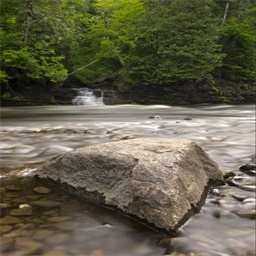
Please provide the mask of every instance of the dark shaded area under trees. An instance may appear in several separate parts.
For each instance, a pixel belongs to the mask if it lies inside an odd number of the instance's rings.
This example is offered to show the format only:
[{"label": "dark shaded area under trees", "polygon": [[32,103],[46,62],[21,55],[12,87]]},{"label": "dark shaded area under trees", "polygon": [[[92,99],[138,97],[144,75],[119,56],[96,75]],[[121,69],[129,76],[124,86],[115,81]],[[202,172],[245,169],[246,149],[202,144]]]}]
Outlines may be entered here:
[{"label": "dark shaded area under trees", "polygon": [[108,96],[118,100],[109,101],[110,104],[125,103],[156,104],[226,103],[251,103],[255,101],[256,76],[256,1],[249,0],[118,0],[0,0],[0,42],[1,46],[0,63],[1,101],[3,105],[8,105],[12,99],[24,104],[31,102],[41,104],[67,103],[73,96],[70,87],[86,87],[106,89]]}]

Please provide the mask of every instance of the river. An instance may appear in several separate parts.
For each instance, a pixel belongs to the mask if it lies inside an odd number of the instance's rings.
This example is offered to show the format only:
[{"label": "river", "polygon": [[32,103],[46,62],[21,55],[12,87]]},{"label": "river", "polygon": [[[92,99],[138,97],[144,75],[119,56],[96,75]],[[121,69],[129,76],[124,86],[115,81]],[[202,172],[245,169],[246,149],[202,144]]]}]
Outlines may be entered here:
[{"label": "river", "polygon": [[[211,105],[206,104],[186,107],[151,105],[86,106],[82,105],[70,106],[1,107],[0,147],[1,159],[1,188],[2,220],[6,221],[6,216],[19,218],[19,222],[2,223],[1,239],[3,244],[1,248],[3,255],[88,255],[93,256],[180,255],[197,255],[248,256],[255,255],[255,216],[244,217],[233,212],[239,211],[253,211],[255,207],[255,176],[241,174],[239,167],[246,164],[255,164],[255,105]],[[202,210],[182,227],[178,236],[174,238],[169,238],[120,215],[91,202],[82,202],[64,192],[52,189],[50,194],[37,194],[33,189],[37,185],[32,172],[39,166],[53,156],[80,147],[94,144],[138,137],[154,137],[185,138],[197,142],[219,165],[222,170],[230,170],[234,172],[237,180],[247,186],[248,190],[228,185],[216,188],[209,194]],[[33,213],[26,215],[11,214],[21,204],[31,204],[35,199],[43,198],[61,201],[61,207],[39,210],[33,205]],[[62,227],[70,223],[71,229]],[[53,221],[54,216],[58,221]]]}]

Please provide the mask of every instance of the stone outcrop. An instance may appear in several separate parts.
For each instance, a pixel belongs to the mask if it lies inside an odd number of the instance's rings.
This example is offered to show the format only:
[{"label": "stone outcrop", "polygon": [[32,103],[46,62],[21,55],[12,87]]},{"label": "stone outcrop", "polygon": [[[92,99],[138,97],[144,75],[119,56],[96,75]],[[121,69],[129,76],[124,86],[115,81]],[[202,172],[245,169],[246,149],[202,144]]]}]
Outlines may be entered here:
[{"label": "stone outcrop", "polygon": [[100,88],[104,93],[104,98],[103,100],[106,105],[127,104],[137,104],[150,105],[154,104],[169,105],[184,105],[208,103],[218,104],[221,103],[237,104],[254,103],[255,99],[256,93],[252,86],[248,86],[247,88],[240,88],[233,83],[229,81],[219,79],[215,79],[215,84],[213,87],[210,83],[204,82],[183,82],[171,84],[153,85],[141,85],[128,89],[121,89],[122,85],[117,81],[112,81],[106,80],[92,86],[96,91]]},{"label": "stone outcrop", "polygon": [[180,226],[191,216],[195,213],[199,211],[204,201],[212,181],[218,180],[222,180],[222,174],[218,167],[197,144],[191,141],[166,138],[140,138],[100,144],[81,148],[57,156],[53,158],[38,170],[37,176],[42,179],[75,191],[81,196],[97,198],[102,203],[125,213],[147,224],[152,227],[170,234],[175,233]]},{"label": "stone outcrop", "polygon": [[[93,90],[95,94],[104,92],[104,98],[103,100],[106,105],[129,104],[138,104],[149,105],[153,104],[170,105],[183,105],[207,103],[223,103],[236,104],[255,103],[256,92],[252,85],[242,87],[230,81],[219,79],[215,79],[215,85],[213,86],[209,83],[204,81],[198,82],[183,82],[171,84],[151,85],[145,85],[141,84],[132,88],[127,88],[119,81],[109,79],[105,78],[92,85],[83,84],[76,79],[68,80],[63,86],[55,85],[44,85],[40,84],[26,85],[23,84],[18,86],[14,84],[11,85],[13,91],[8,99],[4,99],[4,96],[0,104],[2,106],[9,106],[52,105],[60,104],[71,105],[73,100],[77,95],[77,91],[73,88],[80,88],[89,87]],[[1,92],[1,96],[10,91],[3,85]]]}]

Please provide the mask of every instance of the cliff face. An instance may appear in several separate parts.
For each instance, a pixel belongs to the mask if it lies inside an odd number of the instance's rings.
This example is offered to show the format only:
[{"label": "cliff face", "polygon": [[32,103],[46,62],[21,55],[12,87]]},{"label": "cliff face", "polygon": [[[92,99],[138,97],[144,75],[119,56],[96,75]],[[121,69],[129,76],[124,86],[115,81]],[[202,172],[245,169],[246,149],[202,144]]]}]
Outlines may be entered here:
[{"label": "cliff face", "polygon": [[152,104],[175,105],[182,105],[197,104],[208,103],[217,104],[221,103],[238,104],[255,103],[256,91],[251,89],[250,87],[246,88],[235,88],[233,84],[220,80],[213,86],[205,83],[182,83],[169,86],[141,86],[135,87],[129,90],[121,91],[112,86],[110,82],[101,83],[98,88],[101,88],[104,92],[104,102],[106,105],[119,104],[128,104],[132,103],[137,104],[143,104],[147,105]]},{"label": "cliff face", "polygon": [[[209,103],[216,104],[222,103],[237,104],[246,104],[255,103],[256,93],[255,88],[253,91],[252,87],[242,88],[235,87],[232,83],[221,80],[216,81],[214,86],[204,83],[183,83],[171,85],[163,85],[159,86],[153,85],[140,85],[128,90],[120,90],[118,83],[108,80],[104,80],[91,87],[95,92],[100,91],[104,91],[104,102],[106,105],[127,104],[143,104],[148,105],[152,104],[173,105],[183,105]],[[49,105],[60,104],[71,105],[74,98],[77,94],[77,91],[72,88],[82,87],[82,85],[70,84],[67,86],[55,86],[35,85],[25,86],[18,90],[11,90],[9,99],[2,97],[1,106],[13,106],[36,105]],[[0,95],[3,95],[7,91],[3,88]]]}]

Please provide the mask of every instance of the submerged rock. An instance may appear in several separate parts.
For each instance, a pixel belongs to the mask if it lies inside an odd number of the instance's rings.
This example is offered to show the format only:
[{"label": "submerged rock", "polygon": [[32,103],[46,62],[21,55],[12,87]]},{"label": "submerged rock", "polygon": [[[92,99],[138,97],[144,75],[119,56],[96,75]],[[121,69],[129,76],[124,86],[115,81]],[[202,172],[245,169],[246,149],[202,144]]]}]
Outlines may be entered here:
[{"label": "submerged rock", "polygon": [[10,204],[6,203],[0,203],[0,210],[3,209],[9,208],[12,206]]},{"label": "submerged rock", "polygon": [[12,247],[15,242],[13,238],[9,237],[2,236],[0,240],[0,251],[1,253],[6,251],[10,248]]},{"label": "submerged rock", "polygon": [[18,250],[22,251],[26,251],[26,255],[40,255],[40,250],[43,246],[44,245],[36,241],[32,240],[32,238],[24,237],[17,237],[15,242],[15,246]]},{"label": "submerged rock", "polygon": [[43,208],[54,208],[59,206],[60,204],[61,206],[61,202],[59,202],[51,200],[45,200],[41,199],[43,200],[32,201],[31,203],[34,207],[35,206]]},{"label": "submerged rock", "polygon": [[166,232],[172,234],[194,214],[199,211],[204,201],[212,181],[222,179],[222,173],[218,167],[196,143],[186,140],[163,138],[139,138],[141,139],[124,140],[116,142],[106,143],[80,148],[55,157],[45,164],[42,168],[38,170],[37,176],[42,179],[52,182],[77,193],[80,196],[91,197],[98,200],[102,203],[113,207],[155,228]]},{"label": "submerged rock", "polygon": [[38,193],[41,194],[48,194],[52,191],[48,188],[44,187],[35,187],[33,190]]},{"label": "submerged rock", "polygon": [[6,225],[20,223],[22,222],[22,220],[16,217],[13,217],[8,215],[0,219],[1,226],[2,225]]},{"label": "submerged rock", "polygon": [[256,176],[256,165],[252,164],[248,164],[241,166],[239,169],[240,171],[250,176]]},{"label": "submerged rock", "polygon": [[256,210],[252,209],[254,210],[242,211],[237,211],[234,213],[241,217],[243,218],[256,219]]},{"label": "submerged rock", "polygon": [[14,209],[10,211],[10,215],[15,216],[29,216],[33,215],[32,208],[30,207],[24,207],[26,208],[22,208]]}]

